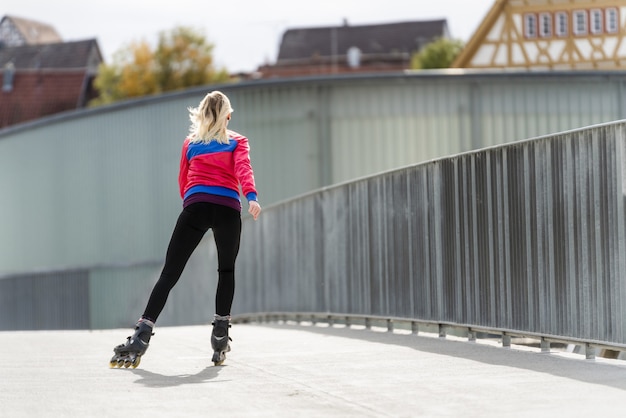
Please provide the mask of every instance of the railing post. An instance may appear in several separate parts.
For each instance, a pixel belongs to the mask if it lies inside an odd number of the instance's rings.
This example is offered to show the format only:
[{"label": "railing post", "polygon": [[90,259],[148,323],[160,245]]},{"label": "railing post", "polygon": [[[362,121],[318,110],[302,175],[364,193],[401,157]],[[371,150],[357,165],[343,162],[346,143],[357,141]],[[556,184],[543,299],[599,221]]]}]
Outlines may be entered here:
[{"label": "railing post", "polygon": [[503,333],[502,336],[502,344],[503,348],[510,348],[511,346],[511,336],[506,334],[507,333]]},{"label": "railing post", "polygon": [[469,342],[475,342],[476,340],[476,332],[470,328],[468,328],[467,337]]}]

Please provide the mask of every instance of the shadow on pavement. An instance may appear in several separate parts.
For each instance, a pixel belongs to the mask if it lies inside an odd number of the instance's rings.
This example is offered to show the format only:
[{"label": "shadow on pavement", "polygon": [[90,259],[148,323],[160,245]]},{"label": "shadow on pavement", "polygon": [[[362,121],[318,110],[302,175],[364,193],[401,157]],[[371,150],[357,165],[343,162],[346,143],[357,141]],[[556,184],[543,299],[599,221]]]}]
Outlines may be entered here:
[{"label": "shadow on pavement", "polygon": [[465,359],[487,364],[519,368],[540,373],[547,373],[559,377],[607,386],[626,391],[626,363],[621,360],[609,360],[601,363],[593,360],[570,358],[544,353],[497,347],[480,343],[417,335],[396,333],[380,332],[356,328],[336,327],[327,327],[286,324],[262,324],[262,326],[279,329],[286,329],[303,331],[343,338],[354,338],[375,343],[404,346],[419,351]]},{"label": "shadow on pavement", "polygon": [[143,385],[147,387],[160,388],[172,387],[190,384],[194,384],[205,383],[216,378],[223,366],[216,367],[211,364],[197,374],[173,375],[175,376],[163,375],[138,368],[130,371],[136,375],[141,377],[134,383]]}]

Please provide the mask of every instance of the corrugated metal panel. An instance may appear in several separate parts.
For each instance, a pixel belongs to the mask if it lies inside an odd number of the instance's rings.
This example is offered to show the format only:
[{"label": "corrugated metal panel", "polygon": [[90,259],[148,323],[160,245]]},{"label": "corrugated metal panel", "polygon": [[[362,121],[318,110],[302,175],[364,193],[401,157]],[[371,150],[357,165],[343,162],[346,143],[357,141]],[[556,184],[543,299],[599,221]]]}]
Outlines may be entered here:
[{"label": "corrugated metal panel", "polygon": [[293,86],[275,86],[271,88],[254,87],[231,91],[226,88],[222,89],[228,94],[235,111],[229,127],[249,137],[251,148],[251,157],[263,202],[275,202],[322,186],[320,179],[319,121],[324,108],[320,104],[316,85],[305,84]]},{"label": "corrugated metal panel", "polygon": [[93,269],[90,274],[89,283],[90,317],[92,318],[90,328],[95,329],[118,328],[130,328],[142,314],[153,286],[158,278],[162,264],[158,263],[152,263],[147,265],[108,267]]},{"label": "corrugated metal panel", "polygon": [[88,329],[90,320],[89,307],[88,271],[67,271],[66,272],[46,273],[10,277],[0,280],[0,330],[32,330],[55,329]]},{"label": "corrugated metal panel", "polygon": [[493,83],[485,81],[481,82],[477,88],[480,93],[480,106],[482,146],[497,145],[511,141],[511,134],[514,133],[516,138],[521,139],[538,136],[620,119],[625,116],[620,109],[620,101],[625,100],[620,91],[621,82],[613,81],[599,82],[595,80],[582,77],[578,79],[559,78],[538,80],[531,78],[517,80],[515,84],[502,81]]},{"label": "corrugated metal panel", "polygon": [[331,133],[332,159],[332,170],[334,183],[348,180],[393,168],[473,149],[471,141],[468,85],[459,80],[436,80],[429,83],[415,83],[411,80],[401,79],[392,83],[374,83],[340,86],[332,90],[332,128]]},{"label": "corrugated metal panel", "polygon": [[565,133],[421,164],[334,187],[284,203],[265,212],[259,225],[248,219],[238,268],[240,303],[236,305],[238,313],[286,312],[311,312],[353,315],[360,314],[423,320],[616,344],[626,344],[626,324],[623,314],[626,303],[624,199],[626,128],[625,122]]},{"label": "corrugated metal panel", "polygon": [[[150,126],[146,113],[159,115],[163,109],[155,105],[149,109],[136,109],[132,112],[119,112],[96,114],[66,123],[52,124],[44,129],[26,130],[13,137],[0,140],[0,179],[3,201],[1,222],[3,232],[0,273],[47,269],[60,269],[105,264],[113,264],[161,257],[178,209],[176,178],[181,134],[174,139],[156,138],[150,130],[142,131],[141,126]],[[106,125],[112,123],[126,128],[106,129]]]}]

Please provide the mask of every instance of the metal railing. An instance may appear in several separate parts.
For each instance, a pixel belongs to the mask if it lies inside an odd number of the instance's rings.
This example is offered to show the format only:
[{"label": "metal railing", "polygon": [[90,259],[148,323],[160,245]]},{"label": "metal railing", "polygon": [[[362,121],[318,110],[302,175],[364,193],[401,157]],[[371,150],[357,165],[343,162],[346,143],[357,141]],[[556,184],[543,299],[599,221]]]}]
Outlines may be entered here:
[{"label": "metal railing", "polygon": [[269,208],[257,222],[246,220],[238,268],[236,310],[242,318],[263,318],[273,312],[293,318],[309,315],[336,318],[353,317],[392,318],[417,323],[437,323],[443,326],[496,332],[506,335],[532,335],[546,341],[568,341],[626,349],[626,303],[624,218],[626,123],[616,122],[472,152],[411,166],[314,192]]}]

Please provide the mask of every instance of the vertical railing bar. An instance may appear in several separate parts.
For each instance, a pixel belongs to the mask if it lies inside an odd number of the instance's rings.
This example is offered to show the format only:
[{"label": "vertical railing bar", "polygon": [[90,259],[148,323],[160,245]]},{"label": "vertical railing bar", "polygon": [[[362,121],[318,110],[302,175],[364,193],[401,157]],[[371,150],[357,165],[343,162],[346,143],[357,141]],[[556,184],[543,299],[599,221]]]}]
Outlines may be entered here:
[{"label": "vertical railing bar", "polygon": [[590,306],[591,301],[590,288],[591,273],[590,268],[591,264],[589,258],[590,253],[589,246],[589,212],[588,207],[589,203],[588,168],[590,156],[588,154],[588,139],[585,134],[583,138],[575,138],[574,142],[578,149],[577,155],[576,183],[578,187],[578,191],[577,195],[578,199],[576,203],[579,209],[580,215],[576,218],[580,231],[576,241],[579,253],[578,262],[581,268],[580,273],[576,278],[575,284],[578,286],[578,290],[582,320],[582,335],[590,336],[592,325]]},{"label": "vertical railing bar", "polygon": [[462,318],[467,312],[467,306],[464,310],[463,295],[463,283],[462,262],[463,259],[461,251],[461,224],[460,205],[461,190],[462,185],[459,184],[459,169],[460,159],[454,159],[453,162],[454,168],[453,172],[454,178],[454,221],[456,226],[455,231],[455,252],[456,256],[454,262],[455,266],[456,280],[457,285],[455,299],[457,306],[457,317]]},{"label": "vertical railing bar", "polygon": [[433,204],[434,212],[434,232],[435,264],[435,285],[436,297],[435,299],[437,304],[436,308],[437,316],[440,317],[445,314],[442,310],[444,305],[443,301],[444,297],[443,274],[443,259],[444,253],[442,245],[442,226],[443,222],[442,218],[441,201],[441,164],[435,164],[433,176],[433,188],[434,200]]},{"label": "vertical railing bar", "polygon": [[565,244],[566,248],[565,277],[567,299],[568,303],[564,308],[566,310],[567,326],[566,332],[571,333],[577,333],[579,314],[577,308],[576,287],[572,285],[576,277],[576,270],[575,237],[573,229],[575,220],[574,215],[574,177],[573,160],[569,158],[572,154],[571,150],[572,146],[570,140],[563,140],[564,144],[565,158],[563,159],[564,169],[564,179],[572,179],[564,183],[566,206],[565,217]]},{"label": "vertical railing bar", "polygon": [[601,171],[609,169],[606,164],[601,167],[601,153],[599,149],[599,139],[597,133],[591,133],[590,138],[591,144],[591,167],[589,168],[592,185],[590,183],[592,197],[589,201],[592,203],[590,216],[593,223],[593,247],[591,253],[593,257],[593,261],[591,265],[593,268],[593,273],[590,277],[595,283],[593,302],[595,306],[590,318],[591,324],[589,337],[597,339],[599,335],[606,335],[606,325],[604,313],[605,308],[603,286],[605,275],[603,267],[602,246],[603,241],[602,226],[602,218],[606,215],[602,211],[600,200],[601,198],[600,194],[603,189],[600,184],[601,176]]},{"label": "vertical railing bar", "polygon": [[561,331],[558,326],[557,315],[558,303],[556,297],[556,273],[554,257],[555,252],[554,233],[553,204],[554,206],[553,173],[553,168],[550,163],[553,157],[551,143],[547,141],[545,145],[546,170],[545,187],[546,223],[546,231],[547,247],[546,252],[547,272],[546,279],[548,282],[547,291],[548,315],[550,319],[550,329],[557,333]]},{"label": "vertical railing bar", "polygon": [[470,171],[471,181],[470,185],[471,195],[471,204],[470,209],[471,219],[470,226],[472,245],[470,250],[471,252],[472,270],[470,276],[472,280],[468,291],[473,295],[472,308],[474,316],[479,323],[483,321],[483,318],[481,314],[480,287],[478,284],[480,275],[478,262],[479,246],[477,228],[477,211],[476,198],[477,194],[476,185],[476,178],[475,155],[473,154],[469,157],[470,163]]},{"label": "vertical railing bar", "polygon": [[406,194],[407,198],[406,213],[408,237],[408,254],[410,258],[407,262],[408,263],[409,289],[409,314],[412,315],[415,311],[415,293],[414,284],[417,279],[415,275],[413,253],[414,250],[413,245],[413,240],[411,234],[413,230],[413,217],[411,212],[412,204],[412,198],[413,194],[411,190],[411,177],[416,169],[409,169],[406,173],[407,178],[406,185]]},{"label": "vertical railing bar", "polygon": [[497,326],[497,297],[495,251],[494,240],[495,242],[494,230],[497,231],[497,227],[494,223],[494,203],[492,181],[493,172],[490,155],[486,155],[486,177],[485,181],[486,185],[487,200],[488,244],[489,276],[489,288],[490,286],[489,298],[491,307],[490,312],[489,323],[493,326]]},{"label": "vertical railing bar", "polygon": [[615,132],[609,131],[614,137],[614,141],[609,152],[612,157],[612,161],[614,165],[613,176],[614,186],[610,189],[614,195],[614,210],[612,216],[608,218],[609,225],[616,225],[611,229],[612,239],[612,253],[610,298],[612,307],[611,309],[614,337],[617,341],[624,341],[626,337],[624,315],[624,306],[626,286],[624,286],[623,280],[625,271],[624,260],[625,262],[624,251],[624,207],[623,196],[625,196],[624,185],[624,161],[625,156],[624,151],[625,131],[623,126],[615,126]]},{"label": "vertical railing bar", "polygon": [[524,220],[525,232],[524,236],[525,252],[525,271],[527,302],[527,327],[536,327],[536,309],[534,301],[535,296],[534,292],[533,259],[533,250],[532,246],[533,242],[532,238],[533,234],[531,212],[532,195],[530,191],[530,182],[529,151],[528,147],[524,147],[523,152],[523,192],[524,214]]},{"label": "vertical railing bar", "polygon": [[534,157],[535,163],[534,167],[535,183],[535,212],[536,234],[535,240],[536,244],[535,252],[536,256],[537,272],[537,284],[536,288],[538,309],[538,326],[541,331],[550,333],[550,325],[547,313],[547,305],[548,305],[545,286],[546,281],[545,266],[546,257],[542,256],[545,254],[544,242],[545,232],[544,203],[544,186],[545,178],[543,174],[545,171],[542,159],[545,155],[544,147],[545,143],[534,143]]},{"label": "vertical railing bar", "polygon": [[511,277],[511,242],[510,227],[512,220],[510,214],[509,202],[508,198],[509,194],[508,158],[508,154],[505,148],[502,157],[502,183],[503,187],[502,191],[504,230],[504,251],[505,281],[506,285],[505,292],[506,296],[505,315],[507,319],[505,323],[505,327],[512,328],[513,326],[513,295]]}]

